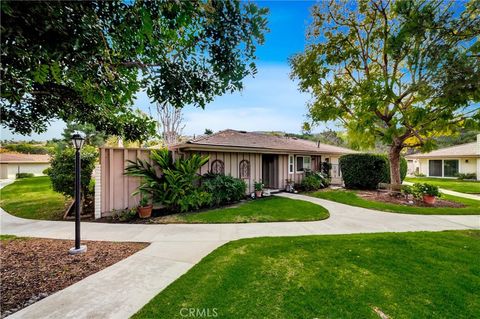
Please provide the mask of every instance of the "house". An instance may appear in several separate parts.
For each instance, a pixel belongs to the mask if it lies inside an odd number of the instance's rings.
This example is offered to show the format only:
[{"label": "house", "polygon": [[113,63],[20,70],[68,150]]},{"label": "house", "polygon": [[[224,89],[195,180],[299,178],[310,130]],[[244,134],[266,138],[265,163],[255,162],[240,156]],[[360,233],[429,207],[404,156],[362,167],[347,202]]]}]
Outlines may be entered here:
[{"label": "house", "polygon": [[409,164],[409,174],[420,173],[430,177],[434,177],[455,178],[460,173],[471,173],[475,174],[478,181],[480,178],[480,134],[477,134],[477,142],[468,143],[440,149],[426,153],[413,154],[405,157]]},{"label": "house", "polygon": [[333,183],[341,183],[341,176],[338,164],[338,159],[342,155],[356,152],[348,149],[317,142],[290,137],[274,135],[265,133],[240,131],[228,129],[211,135],[202,136],[171,148],[175,156],[187,156],[193,153],[209,156],[209,162],[201,170],[200,174],[211,172],[224,174],[244,179],[248,186],[248,192],[253,192],[254,181],[262,181],[268,189],[285,189],[287,180],[300,183],[304,176],[306,170],[320,171],[322,162],[328,162],[332,164],[331,174]]},{"label": "house", "polygon": [[[254,181],[262,181],[268,189],[285,189],[288,180],[299,184],[304,177],[306,170],[321,170],[322,161],[332,163],[331,173],[332,183],[342,183],[338,162],[339,156],[356,152],[349,149],[290,137],[280,136],[264,133],[240,131],[228,129],[211,135],[204,136],[170,147],[174,158],[184,157],[194,154],[209,156],[209,161],[200,169],[199,173],[204,174],[208,172],[220,173],[243,179],[247,185],[247,193],[254,192]],[[95,170],[95,217],[106,216],[110,211],[138,206],[138,196],[129,196],[139,184],[138,178],[129,177],[124,175],[124,169],[127,164],[126,160],[148,159],[150,150],[144,149],[100,148],[100,165]]]},{"label": "house", "polygon": [[49,155],[37,154],[9,153],[0,153],[0,179],[12,179],[16,178],[16,173],[31,173],[35,175],[43,175],[43,171],[50,166],[50,159]]}]

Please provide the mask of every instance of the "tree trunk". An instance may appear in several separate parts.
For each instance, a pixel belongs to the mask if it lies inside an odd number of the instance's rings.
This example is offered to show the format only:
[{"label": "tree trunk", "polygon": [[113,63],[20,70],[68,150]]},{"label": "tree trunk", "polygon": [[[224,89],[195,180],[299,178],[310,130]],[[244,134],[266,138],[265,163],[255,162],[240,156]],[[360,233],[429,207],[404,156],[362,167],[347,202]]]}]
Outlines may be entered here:
[{"label": "tree trunk", "polygon": [[400,153],[402,148],[397,146],[398,145],[392,145],[390,148],[388,156],[390,164],[390,184],[396,185],[400,185],[402,183],[401,179],[400,168]]}]

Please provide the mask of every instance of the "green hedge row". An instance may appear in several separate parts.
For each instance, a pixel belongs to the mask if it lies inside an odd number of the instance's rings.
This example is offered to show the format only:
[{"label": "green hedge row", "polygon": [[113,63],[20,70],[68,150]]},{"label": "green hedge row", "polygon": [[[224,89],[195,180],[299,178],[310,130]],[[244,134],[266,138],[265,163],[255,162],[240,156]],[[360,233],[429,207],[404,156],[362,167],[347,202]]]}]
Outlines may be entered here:
[{"label": "green hedge row", "polygon": [[[376,189],[379,183],[390,183],[390,166],[388,158],[384,155],[363,153],[364,154],[349,154],[340,157],[339,162],[342,175],[346,188],[355,189]],[[402,182],[405,177],[407,172],[407,162],[402,156],[400,166],[401,176]]]}]

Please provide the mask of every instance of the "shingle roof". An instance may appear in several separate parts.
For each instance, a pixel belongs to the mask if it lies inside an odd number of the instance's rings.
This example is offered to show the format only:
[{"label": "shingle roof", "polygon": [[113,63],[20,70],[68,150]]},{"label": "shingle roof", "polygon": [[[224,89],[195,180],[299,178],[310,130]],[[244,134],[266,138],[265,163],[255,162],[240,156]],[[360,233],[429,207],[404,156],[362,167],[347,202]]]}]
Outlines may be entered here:
[{"label": "shingle roof", "polygon": [[455,146],[439,149],[431,152],[425,153],[413,154],[405,157],[410,159],[421,158],[444,157],[451,157],[449,158],[456,157],[476,157],[480,156],[477,149],[477,142],[473,142],[471,143],[463,144]]},{"label": "shingle roof", "polygon": [[0,162],[3,163],[48,163],[50,159],[50,155],[37,154],[33,154],[13,153],[0,153]]},{"label": "shingle roof", "polygon": [[307,140],[289,137],[279,136],[264,133],[240,131],[228,129],[209,135],[203,136],[199,138],[191,140],[183,144],[174,146],[174,148],[182,148],[198,146],[212,146],[219,147],[246,148],[263,149],[289,151],[296,151],[316,153],[341,154],[353,153],[356,152],[350,149]]}]

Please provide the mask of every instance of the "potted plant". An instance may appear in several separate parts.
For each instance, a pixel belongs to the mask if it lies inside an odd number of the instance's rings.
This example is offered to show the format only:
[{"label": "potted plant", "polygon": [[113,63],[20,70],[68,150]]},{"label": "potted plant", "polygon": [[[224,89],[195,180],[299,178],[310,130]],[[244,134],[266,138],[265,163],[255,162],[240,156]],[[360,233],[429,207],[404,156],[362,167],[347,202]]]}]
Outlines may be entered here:
[{"label": "potted plant", "polygon": [[433,185],[426,183],[417,183],[412,187],[415,189],[416,197],[419,198],[421,197],[424,203],[432,205],[435,204],[436,198],[441,196],[438,186]]},{"label": "potted plant", "polygon": [[262,197],[262,193],[264,186],[264,184],[260,181],[258,182],[254,182],[255,196],[257,198],[258,198]]},{"label": "potted plant", "polygon": [[142,196],[140,200],[139,205],[137,208],[137,211],[140,218],[147,218],[151,217],[152,209],[153,209],[153,205],[149,203],[149,199],[147,195],[148,194],[142,193]]}]

